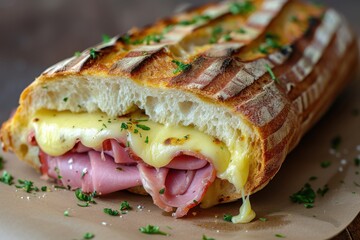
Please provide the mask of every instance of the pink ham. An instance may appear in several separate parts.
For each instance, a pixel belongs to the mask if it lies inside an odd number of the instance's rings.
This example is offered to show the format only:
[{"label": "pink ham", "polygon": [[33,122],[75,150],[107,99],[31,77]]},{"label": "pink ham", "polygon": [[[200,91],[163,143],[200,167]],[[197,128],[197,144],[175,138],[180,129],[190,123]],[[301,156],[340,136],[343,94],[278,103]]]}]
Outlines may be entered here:
[{"label": "pink ham", "polygon": [[[216,175],[215,169],[208,159],[198,153],[186,152],[178,153],[169,164],[164,167],[157,169],[146,164],[129,148],[117,140],[113,139],[109,139],[103,142],[103,148],[101,152],[89,148],[78,142],[71,151],[59,157],[52,157],[47,155],[41,151],[39,156],[42,164],[41,169],[42,173],[47,175],[52,178],[56,179],[64,185],[72,189],[80,188],[85,192],[91,192],[95,191],[99,194],[106,194],[133,187],[143,185],[144,189],[151,195],[155,204],[165,211],[171,212],[175,209],[177,210],[172,215],[178,218],[187,214],[190,209],[200,203],[204,196],[207,189],[215,179]],[[37,142],[32,134],[29,139],[33,144]]]}]

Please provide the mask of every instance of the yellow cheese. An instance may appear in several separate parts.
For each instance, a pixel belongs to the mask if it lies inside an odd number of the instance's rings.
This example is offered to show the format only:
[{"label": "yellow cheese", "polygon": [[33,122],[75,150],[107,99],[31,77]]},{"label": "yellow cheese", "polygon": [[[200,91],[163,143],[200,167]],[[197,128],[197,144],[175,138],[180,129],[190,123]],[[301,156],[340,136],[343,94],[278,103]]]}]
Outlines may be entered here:
[{"label": "yellow cheese", "polygon": [[[121,140],[131,147],[135,154],[139,156],[146,163],[154,167],[159,168],[167,165],[177,153],[184,152],[195,152],[200,154],[207,158],[213,165],[219,178],[227,180],[235,186],[238,191],[242,190],[246,182],[249,170],[249,160],[246,151],[240,151],[245,148],[246,141],[240,142],[238,135],[234,135],[234,144],[227,147],[224,143],[213,137],[201,132],[190,126],[177,126],[160,124],[149,120],[147,116],[139,112],[135,112],[129,116],[125,116],[116,118],[112,118],[103,113],[74,113],[67,111],[62,112],[47,110],[40,110],[32,118],[31,127],[35,132],[36,141],[41,149],[46,153],[52,156],[59,156],[67,152],[73,148],[77,141],[81,141],[83,145],[97,150],[101,150],[103,142],[108,139],[116,139]],[[244,201],[241,213],[241,223],[251,218],[248,217],[252,210],[248,201]],[[203,202],[210,201],[212,194],[206,194]],[[217,192],[213,190],[213,196]],[[203,205],[213,205],[211,203]]]}]

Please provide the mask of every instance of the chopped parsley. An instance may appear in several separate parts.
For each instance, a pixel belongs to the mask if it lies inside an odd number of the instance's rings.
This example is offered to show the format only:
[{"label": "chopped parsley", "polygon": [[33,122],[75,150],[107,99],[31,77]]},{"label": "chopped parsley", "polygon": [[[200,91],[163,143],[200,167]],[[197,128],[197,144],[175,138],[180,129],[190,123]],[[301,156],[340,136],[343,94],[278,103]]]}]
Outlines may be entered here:
[{"label": "chopped parsley", "polygon": [[309,181],[313,181],[317,180],[317,177],[315,176],[311,176],[309,179]]},{"label": "chopped parsley", "polygon": [[96,204],[96,203],[93,198],[96,194],[96,192],[90,193],[92,194],[87,194],[81,191],[81,189],[76,189],[75,191],[75,195],[77,199],[83,202],[85,202],[84,204],[78,203],[77,205],[81,207],[88,207],[90,203]]},{"label": "chopped parsley", "polygon": [[190,25],[196,24],[200,22],[209,20],[212,18],[208,15],[196,15],[198,16],[194,16],[191,20],[183,20],[177,23],[179,25],[187,26]]},{"label": "chopped parsley", "polygon": [[322,163],[320,164],[322,168],[328,168],[331,164],[331,162],[329,161],[322,161],[324,162],[320,162]]},{"label": "chopped parsley", "polygon": [[248,0],[249,1],[241,2],[234,2],[230,4],[230,9],[229,9],[231,13],[235,15],[237,14],[244,15],[242,14],[247,14],[255,10],[255,7],[252,2]]},{"label": "chopped parsley", "polygon": [[92,233],[90,233],[88,232],[84,234],[83,239],[92,239],[96,236]]},{"label": "chopped parsley", "polygon": [[161,41],[164,37],[162,33],[157,34],[153,33],[155,34],[151,34],[146,36],[142,39],[138,39],[132,42],[131,43],[135,45],[137,45],[145,43],[146,45],[150,45],[152,43],[157,43],[161,42]]},{"label": "chopped parsley", "polygon": [[62,99],[64,100],[62,101],[67,102],[68,101],[68,97],[66,97]]},{"label": "chopped parsley", "polygon": [[267,220],[267,218],[260,218],[258,219],[262,222],[266,222]]},{"label": "chopped parsley", "polygon": [[22,189],[28,193],[31,193],[33,191],[39,192],[39,188],[35,186],[33,182],[28,180],[24,180],[18,179],[18,181],[19,185],[15,185],[16,188],[18,188]]},{"label": "chopped parsley", "polygon": [[0,182],[1,182],[10,186],[11,184],[12,186],[13,182],[14,179],[12,175],[6,171],[5,170],[0,178]]},{"label": "chopped parsley", "polygon": [[223,37],[224,41],[226,41],[227,42],[232,40],[232,36],[231,38],[230,34],[225,34]]},{"label": "chopped parsley", "polygon": [[331,140],[331,149],[338,151],[342,140],[340,136],[339,135],[335,137]]},{"label": "chopped parsley", "polygon": [[164,194],[165,192],[165,188],[163,188],[159,190],[159,194]]},{"label": "chopped parsley", "polygon": [[236,30],[237,33],[244,34],[246,33],[246,30],[243,28],[239,28],[241,29]]},{"label": "chopped parsley", "polygon": [[217,26],[212,29],[211,38],[209,39],[209,43],[212,44],[216,43],[220,37],[220,36],[223,32],[223,28],[221,26]]},{"label": "chopped parsley", "polygon": [[55,167],[54,170],[57,174],[57,177],[59,180],[63,178],[62,177],[60,174],[60,171],[58,167]]},{"label": "chopped parsley", "polygon": [[122,124],[121,122],[121,130],[123,130],[126,129],[124,130],[128,129],[128,125],[127,124],[123,122]]},{"label": "chopped parsley", "polygon": [[4,161],[3,157],[0,156],[0,170],[3,170],[4,166]]},{"label": "chopped parsley", "polygon": [[147,234],[151,234],[166,235],[164,236],[170,235],[164,232],[160,231],[160,228],[157,226],[152,225],[148,225],[144,227],[140,227],[139,230],[142,233]]},{"label": "chopped parsley", "polygon": [[112,216],[118,216],[120,215],[119,211],[111,209],[112,208],[104,208],[103,211],[104,213],[109,215]]},{"label": "chopped parsley", "polygon": [[317,194],[321,195],[323,197],[329,190],[329,189],[328,185],[324,185],[324,187],[323,188],[319,188],[317,191]]},{"label": "chopped parsley", "polygon": [[80,51],[76,51],[74,54],[75,57],[77,57],[81,56],[81,52]]},{"label": "chopped parsley", "polygon": [[281,234],[275,234],[275,237],[280,238],[286,238],[286,236]]},{"label": "chopped parsley", "polygon": [[109,35],[103,34],[102,37],[102,41],[103,43],[107,43],[110,42],[111,39]]},{"label": "chopped parsley", "polygon": [[172,72],[175,74],[188,70],[191,66],[191,64],[186,64],[181,62],[177,60],[172,60],[173,63],[176,64],[177,68]]},{"label": "chopped parsley", "polygon": [[147,143],[145,144],[149,143],[149,137],[147,135],[144,142]]},{"label": "chopped parsley", "polygon": [[204,235],[202,236],[202,240],[216,240],[214,238],[206,237],[208,236]]},{"label": "chopped parsley", "polygon": [[146,131],[150,130],[150,127],[149,127],[145,125],[140,124],[136,124],[136,128],[137,127],[141,129]]},{"label": "chopped parsley", "polygon": [[69,211],[67,210],[65,210],[63,214],[64,216],[68,217],[69,215]]},{"label": "chopped parsley", "polygon": [[224,214],[223,216],[223,220],[228,222],[232,222],[232,220],[233,216],[229,214]]},{"label": "chopped parsley", "polygon": [[97,52],[94,48],[91,48],[90,51],[90,56],[93,60],[94,59],[96,58],[98,53]]},{"label": "chopped parsley", "polygon": [[42,186],[41,189],[41,191],[46,192],[47,190],[47,186]]},{"label": "chopped parsley", "polygon": [[128,202],[126,201],[124,201],[120,203],[120,210],[123,211],[127,210],[131,210],[132,208]]},{"label": "chopped parsley", "polygon": [[360,158],[359,157],[355,157],[357,158],[354,158],[354,162],[355,166],[359,167],[360,165]]},{"label": "chopped parsley", "polygon": [[312,208],[316,197],[316,195],[314,191],[309,183],[306,183],[299,191],[290,196],[291,201],[295,203],[304,204],[305,207],[308,208]]},{"label": "chopped parsley", "polygon": [[265,64],[265,67],[266,69],[270,75],[272,80],[276,82],[277,84],[279,82],[277,77],[275,75],[271,68],[268,64]]},{"label": "chopped parsley", "polygon": [[266,33],[265,38],[265,42],[264,42],[259,46],[258,51],[263,54],[268,54],[270,50],[275,49],[281,49],[282,47],[279,42],[279,36],[271,33]]}]

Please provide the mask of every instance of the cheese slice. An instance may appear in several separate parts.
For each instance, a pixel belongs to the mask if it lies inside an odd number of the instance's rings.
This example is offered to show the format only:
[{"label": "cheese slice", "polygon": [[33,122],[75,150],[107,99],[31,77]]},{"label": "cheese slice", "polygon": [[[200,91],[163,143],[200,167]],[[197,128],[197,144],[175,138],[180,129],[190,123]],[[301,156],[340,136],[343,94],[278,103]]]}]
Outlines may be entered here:
[{"label": "cheese slice", "polygon": [[[152,166],[158,168],[166,166],[178,153],[185,152],[195,152],[202,155],[211,162],[216,170],[217,177],[225,179],[234,184],[238,190],[243,190],[249,171],[249,161],[245,154],[241,152],[241,146],[235,146],[240,142],[235,142],[233,146],[227,146],[222,142],[215,138],[199,131],[191,126],[177,126],[157,123],[149,120],[147,116],[138,111],[128,116],[118,117],[110,117],[105,114],[100,112],[90,113],[74,113],[67,111],[60,112],[49,110],[39,110],[32,118],[31,127],[35,132],[36,141],[41,149],[50,156],[59,156],[64,154],[73,148],[77,141],[81,141],[82,145],[98,150],[102,150],[102,143],[108,139],[118,139],[127,144],[135,154],[139,156],[143,161]],[[249,201],[244,201],[246,211],[242,211],[240,222],[249,221],[253,220],[253,216]],[[211,198],[211,194],[207,194],[205,198]],[[216,191],[213,191],[213,195],[216,195]],[[209,201],[204,199],[204,202]]]}]

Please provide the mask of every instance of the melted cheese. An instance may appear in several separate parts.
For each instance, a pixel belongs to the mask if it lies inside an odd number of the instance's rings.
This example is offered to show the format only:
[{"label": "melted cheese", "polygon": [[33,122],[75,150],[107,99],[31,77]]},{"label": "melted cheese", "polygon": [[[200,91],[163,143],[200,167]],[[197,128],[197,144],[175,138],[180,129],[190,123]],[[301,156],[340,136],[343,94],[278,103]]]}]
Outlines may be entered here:
[{"label": "melted cheese", "polygon": [[[46,153],[52,156],[60,156],[72,149],[77,141],[81,141],[83,145],[94,149],[101,150],[103,142],[108,139],[117,139],[127,143],[132,149],[143,161],[152,166],[158,168],[166,166],[178,152],[194,152],[202,155],[211,161],[219,178],[228,180],[230,183],[234,184],[237,190],[241,191],[245,185],[249,170],[249,160],[247,155],[240,149],[244,149],[239,141],[234,141],[234,145],[228,147],[222,142],[217,139],[201,132],[190,126],[181,126],[165,125],[154,122],[148,119],[146,115],[138,112],[126,117],[111,118],[103,113],[73,113],[66,111],[61,112],[48,110],[40,110],[33,117],[31,124],[35,132],[36,141],[41,149]],[[251,206],[247,198],[241,208],[240,215],[236,218],[238,222],[244,222],[253,220]],[[206,195],[203,201],[207,202],[211,201],[211,195],[216,195],[215,189],[212,194],[210,190]],[[237,134],[233,139],[238,139]],[[204,205],[210,206],[213,203]]]}]

